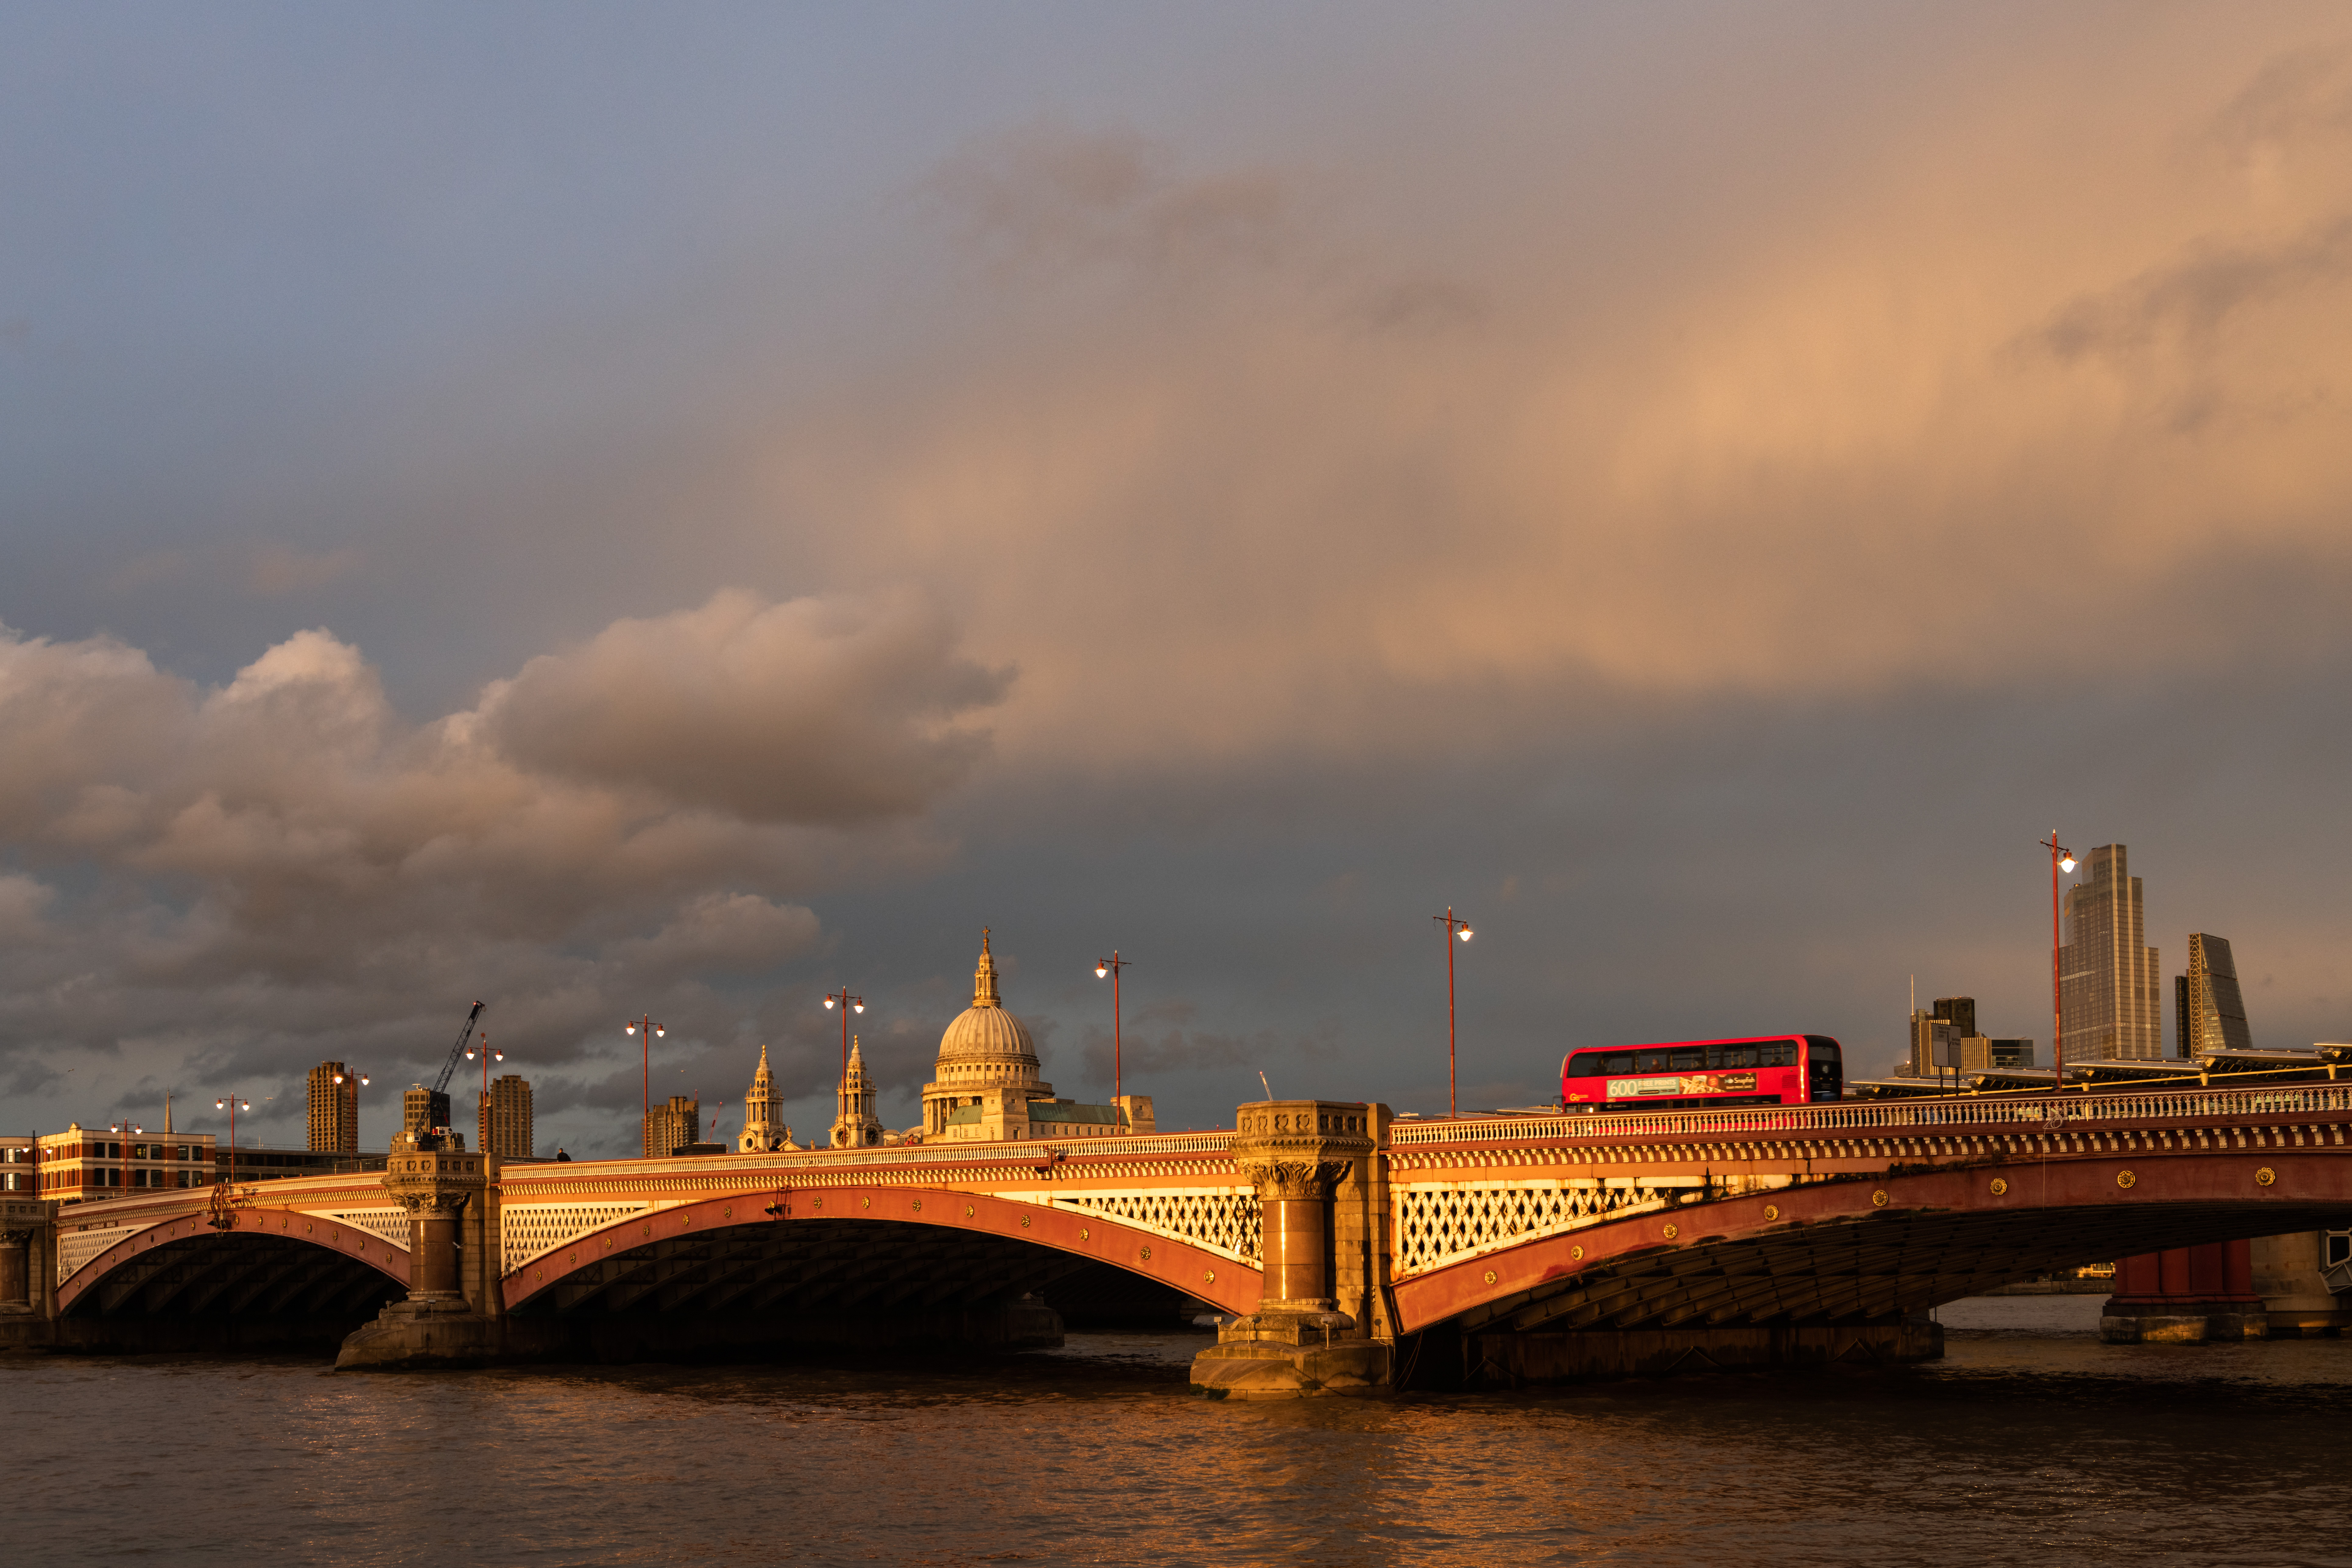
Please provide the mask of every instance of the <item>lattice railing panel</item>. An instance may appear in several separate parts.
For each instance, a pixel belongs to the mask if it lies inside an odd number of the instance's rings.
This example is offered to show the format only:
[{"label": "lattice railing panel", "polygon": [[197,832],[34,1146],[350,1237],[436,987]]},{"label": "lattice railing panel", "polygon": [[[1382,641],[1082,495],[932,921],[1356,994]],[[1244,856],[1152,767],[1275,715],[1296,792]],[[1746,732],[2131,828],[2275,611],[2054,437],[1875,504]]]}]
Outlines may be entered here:
[{"label": "lattice railing panel", "polygon": [[504,1205],[500,1211],[501,1247],[505,1270],[509,1272],[584,1234],[651,1208],[651,1204],[639,1202]]},{"label": "lattice railing panel", "polygon": [[412,1239],[409,1215],[404,1209],[397,1206],[389,1207],[322,1211],[325,1216],[366,1232],[404,1250],[408,1248]]},{"label": "lattice railing panel", "polygon": [[58,1236],[57,1248],[58,1279],[60,1284],[75,1272],[117,1242],[132,1234],[139,1226],[121,1226],[77,1231],[65,1231]]},{"label": "lattice railing panel", "polygon": [[1644,1183],[1620,1184],[1565,1181],[1553,1183],[1473,1184],[1395,1188],[1394,1277],[1402,1278],[1487,1250],[1663,1206],[1671,1189]]},{"label": "lattice railing panel", "polygon": [[1262,1208],[1254,1194],[1218,1189],[1164,1190],[1131,1194],[1055,1194],[1050,1200],[1057,1205],[1097,1213],[1132,1226],[1187,1243],[1259,1268],[1263,1224]]}]

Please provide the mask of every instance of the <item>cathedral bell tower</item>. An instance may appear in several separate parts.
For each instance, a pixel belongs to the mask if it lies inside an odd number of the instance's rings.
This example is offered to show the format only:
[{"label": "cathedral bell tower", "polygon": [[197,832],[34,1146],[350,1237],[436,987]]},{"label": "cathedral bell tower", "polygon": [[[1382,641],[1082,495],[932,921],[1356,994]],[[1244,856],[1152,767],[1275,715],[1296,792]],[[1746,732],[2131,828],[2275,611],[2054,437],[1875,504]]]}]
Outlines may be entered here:
[{"label": "cathedral bell tower", "polygon": [[884,1130],[875,1112],[875,1094],[862,1058],[862,1046],[854,1038],[845,1073],[837,1090],[837,1113],[830,1130],[829,1143],[834,1148],[879,1147],[884,1142]]}]

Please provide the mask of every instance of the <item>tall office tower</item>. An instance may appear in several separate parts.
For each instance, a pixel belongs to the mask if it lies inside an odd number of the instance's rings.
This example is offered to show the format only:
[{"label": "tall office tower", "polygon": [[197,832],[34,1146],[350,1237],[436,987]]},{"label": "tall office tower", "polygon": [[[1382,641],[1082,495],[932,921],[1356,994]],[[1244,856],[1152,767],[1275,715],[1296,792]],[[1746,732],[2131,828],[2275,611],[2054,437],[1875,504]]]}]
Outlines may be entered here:
[{"label": "tall office tower", "polygon": [[478,1147],[482,1152],[509,1158],[527,1158],[532,1154],[534,1142],[531,1085],[519,1075],[506,1074],[492,1080],[479,1111]]},{"label": "tall office tower", "polygon": [[402,1137],[414,1148],[425,1135],[449,1127],[451,1116],[450,1098],[447,1093],[428,1089],[418,1083],[404,1093]]},{"label": "tall office tower", "polygon": [[667,1157],[678,1149],[700,1141],[698,1097],[672,1096],[666,1106],[654,1108],[646,1117],[644,1131],[644,1152],[646,1157]]},{"label": "tall office tower", "polygon": [[2175,980],[2179,1054],[2189,1058],[2216,1049],[2252,1050],[2251,1036],[2231,947],[2226,940],[2205,932],[2189,935],[2189,972]]},{"label": "tall office tower", "polygon": [[357,1079],[341,1061],[324,1061],[308,1072],[308,1146],[309,1150],[356,1153],[359,1148],[356,1103]]},{"label": "tall office tower", "polygon": [[2066,937],[2061,951],[2061,1047],[2066,1062],[2158,1059],[2162,1056],[2160,963],[2158,949],[2143,945],[2142,883],[2127,872],[2126,846],[2110,845],[2092,849],[2084,860],[2085,879],[2067,890],[2064,903]]},{"label": "tall office tower", "polygon": [[1976,1037],[1976,1016],[1973,997],[1938,997],[1932,1010],[1915,1010],[1911,1017],[1911,1074],[1927,1078],[1964,1065],[1960,1041]]}]

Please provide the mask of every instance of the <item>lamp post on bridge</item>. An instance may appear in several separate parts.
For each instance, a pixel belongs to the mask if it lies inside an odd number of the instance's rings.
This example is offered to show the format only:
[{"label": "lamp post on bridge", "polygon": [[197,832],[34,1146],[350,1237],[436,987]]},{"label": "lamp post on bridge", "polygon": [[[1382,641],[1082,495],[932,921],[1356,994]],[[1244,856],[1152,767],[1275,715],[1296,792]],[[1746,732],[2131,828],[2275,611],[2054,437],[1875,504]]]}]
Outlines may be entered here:
[{"label": "lamp post on bridge", "polygon": [[234,1225],[231,1212],[236,1201],[235,1189],[236,1115],[238,1109],[250,1110],[250,1101],[233,1093],[215,1100],[215,1110],[227,1110],[229,1116],[229,1156],[226,1178],[215,1184],[210,1201],[212,1215],[207,1223],[216,1229],[225,1231]]},{"label": "lamp post on bridge", "polygon": [[2062,871],[2071,873],[2076,863],[2070,851],[2059,844],[2054,826],[2049,838],[2039,842],[2051,850],[2053,1005],[2053,1057],[2054,1090],[2063,1092],[2063,969],[2060,936],[2060,911],[2059,878]]},{"label": "lamp post on bridge", "polygon": [[640,1037],[643,1048],[644,1105],[644,1120],[641,1123],[641,1129],[650,1123],[650,1089],[649,1064],[650,1038],[666,1035],[666,1029],[646,1015],[625,1026],[625,1033]]},{"label": "lamp post on bridge", "polygon": [[[493,1050],[488,1044],[487,1032],[483,1032],[477,1047],[469,1047],[467,1054],[470,1060],[479,1051],[482,1063],[482,1082],[478,1106],[478,1138],[481,1146],[478,1152],[487,1153],[490,1123],[488,1092],[489,1066],[494,1061],[504,1062],[503,1050]],[[649,1079],[649,1052],[646,1070]]]},{"label": "lamp post on bridge", "polygon": [[866,1007],[865,998],[850,994],[845,986],[838,991],[825,994],[824,1005],[827,1010],[840,1010],[842,1018],[841,1071],[843,1080],[846,1079],[849,1053],[849,1016],[853,1012],[862,1015]]},{"label": "lamp post on bridge", "polygon": [[357,1110],[356,1102],[357,1088],[369,1085],[372,1081],[370,1076],[362,1073],[349,1074],[340,1073],[333,1076],[339,1095],[349,1092],[352,1108],[352,1121],[354,1138],[353,1146],[350,1152],[353,1155],[352,1169],[357,1170],[365,1168],[359,1156],[356,1135],[357,1122]]},{"label": "lamp post on bridge", "polygon": [[1457,1117],[1454,972],[1454,938],[1465,943],[1474,935],[1468,921],[1457,918],[1451,905],[1444,915],[1432,917],[1444,931],[1447,936],[1449,1100],[1449,1118]]},{"label": "lamp post on bridge", "polygon": [[[121,1152],[118,1162],[121,1177],[120,1186],[127,1193],[131,1184],[131,1144],[125,1142],[119,1145]],[[110,1123],[110,1132],[118,1136],[143,1136],[143,1125],[128,1122]]]},{"label": "lamp post on bridge", "polygon": [[[1122,1077],[1122,1008],[1120,994],[1121,971],[1131,962],[1124,960],[1115,948],[1110,959],[1098,960],[1095,972],[1098,978],[1109,977],[1114,988],[1114,1105],[1119,1105],[1123,1092]],[[1126,1112],[1123,1104],[1120,1108],[1121,1126],[1126,1124]]]}]

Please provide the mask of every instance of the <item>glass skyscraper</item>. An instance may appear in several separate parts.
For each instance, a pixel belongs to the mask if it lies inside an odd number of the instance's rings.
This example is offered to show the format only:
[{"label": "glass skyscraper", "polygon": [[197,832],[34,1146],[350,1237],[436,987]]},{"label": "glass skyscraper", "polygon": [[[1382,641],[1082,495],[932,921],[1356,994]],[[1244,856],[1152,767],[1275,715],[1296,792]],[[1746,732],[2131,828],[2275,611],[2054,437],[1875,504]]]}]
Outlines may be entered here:
[{"label": "glass skyscraper", "polygon": [[2179,1054],[2189,1058],[2214,1049],[2252,1050],[2251,1034],[2231,948],[2227,940],[2207,933],[2192,933],[2189,938],[2188,973],[2175,978]]},{"label": "glass skyscraper", "polygon": [[2065,938],[2061,950],[2061,1043],[2066,1062],[2158,1059],[2162,1056],[2162,975],[2158,949],[2144,945],[2141,879],[2128,875],[2126,847],[2117,844],[2093,848],[2084,859],[2084,879],[2068,890],[2064,900]]}]

